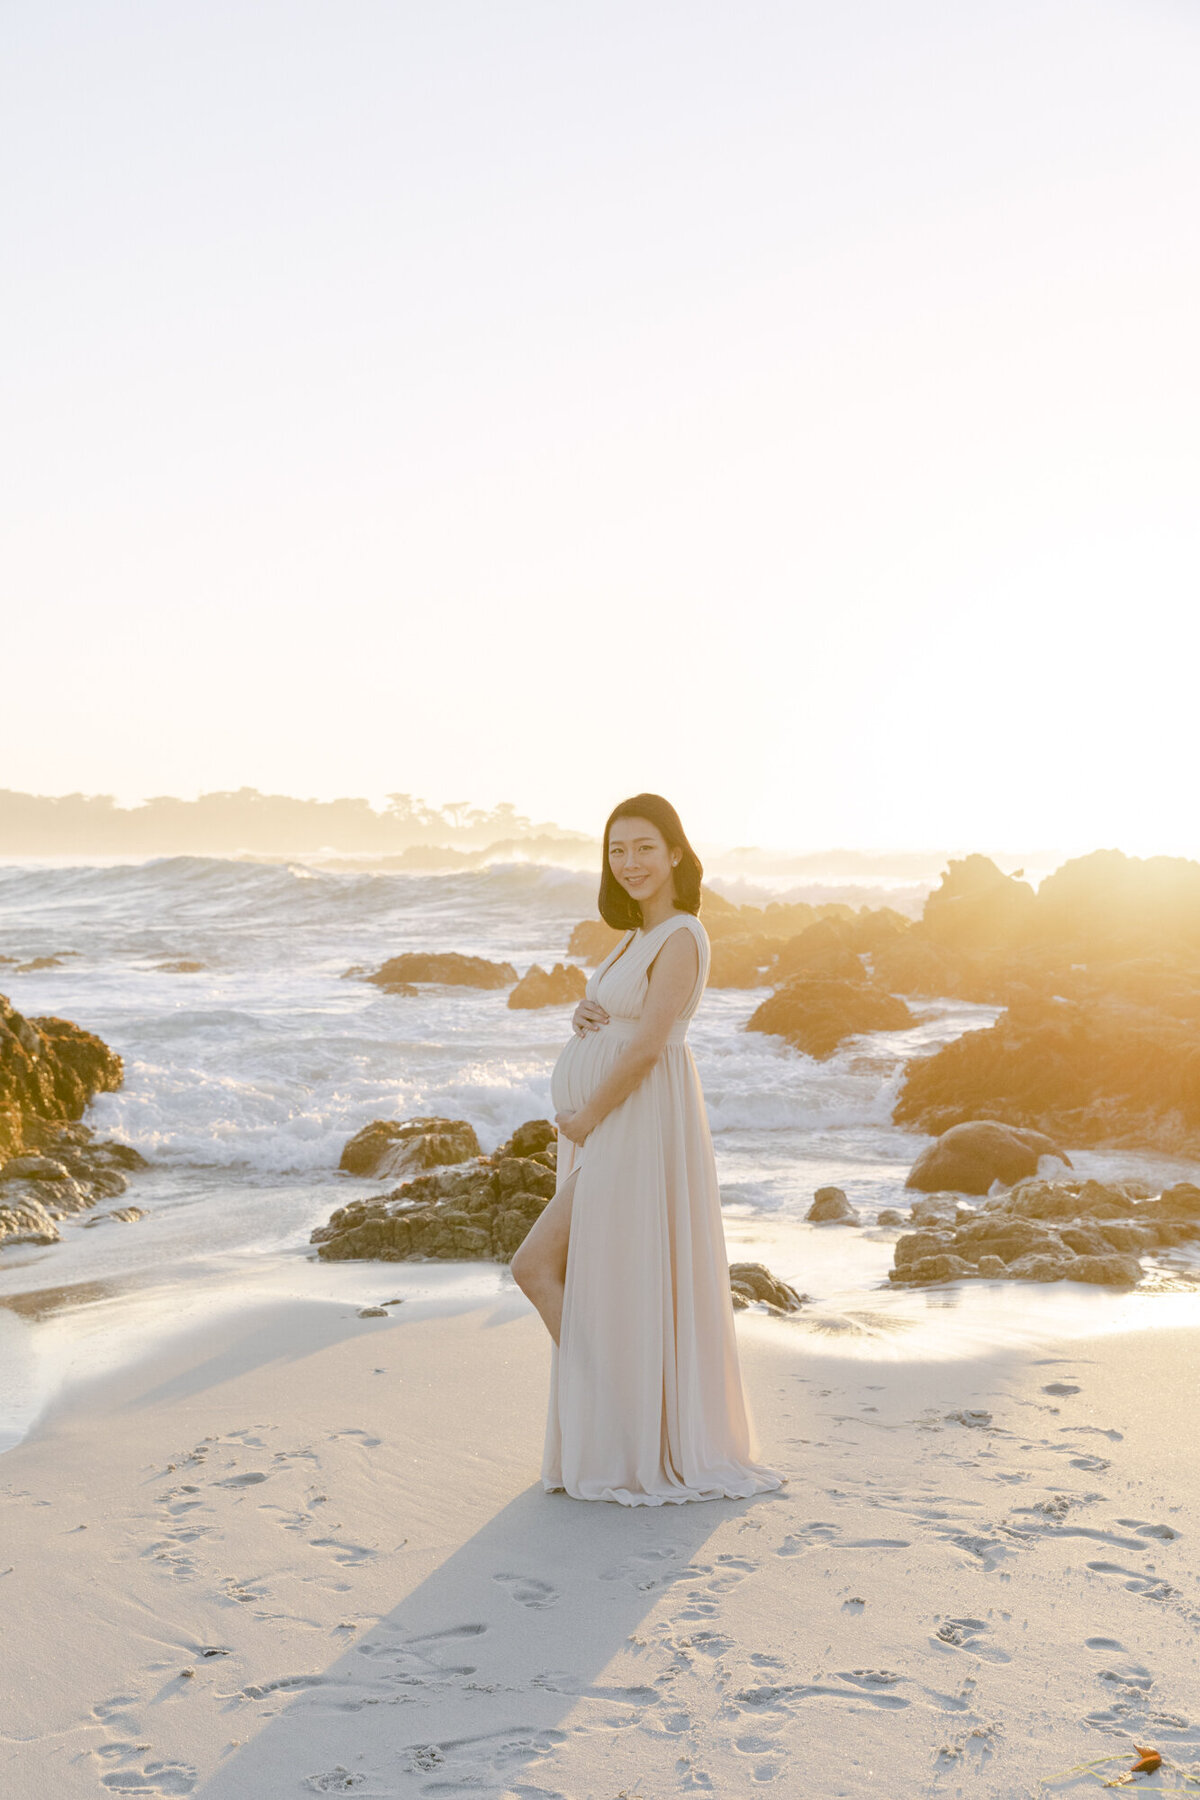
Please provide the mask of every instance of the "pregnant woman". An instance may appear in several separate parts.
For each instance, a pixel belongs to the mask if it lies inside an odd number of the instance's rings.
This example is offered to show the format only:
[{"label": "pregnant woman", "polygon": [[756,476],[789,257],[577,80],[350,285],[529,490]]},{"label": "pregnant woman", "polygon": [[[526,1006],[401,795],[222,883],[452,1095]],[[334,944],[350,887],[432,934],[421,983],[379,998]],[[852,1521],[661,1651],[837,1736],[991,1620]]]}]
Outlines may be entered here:
[{"label": "pregnant woman", "polygon": [[700,1083],[685,1032],[705,987],[711,955],[707,935],[698,917],[702,868],[673,807],[659,795],[639,794],[616,807],[605,828],[599,911],[625,935],[590,977],[551,1081],[559,1138],[556,1194],[513,1257],[513,1277],[537,1308],[553,1337],[550,1397],[542,1474],[545,1491],[636,1506],[747,1496],[782,1485],[785,1477],[760,1464],[740,1372],[714,1156]]}]

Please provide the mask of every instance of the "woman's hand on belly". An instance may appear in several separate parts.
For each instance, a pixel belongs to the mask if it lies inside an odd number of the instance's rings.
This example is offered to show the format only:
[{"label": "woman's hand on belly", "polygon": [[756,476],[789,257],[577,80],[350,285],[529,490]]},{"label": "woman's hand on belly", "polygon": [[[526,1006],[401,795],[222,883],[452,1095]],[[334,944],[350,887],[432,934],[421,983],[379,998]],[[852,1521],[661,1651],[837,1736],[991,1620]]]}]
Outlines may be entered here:
[{"label": "woman's hand on belly", "polygon": [[556,1113],[555,1122],[557,1129],[574,1143],[582,1145],[594,1126],[588,1117],[585,1108],[573,1113]]},{"label": "woman's hand on belly", "polygon": [[585,998],[578,1003],[572,1018],[572,1027],[576,1035],[581,1036],[597,1030],[603,1025],[609,1023],[609,1015],[604,1007],[598,1002]]}]

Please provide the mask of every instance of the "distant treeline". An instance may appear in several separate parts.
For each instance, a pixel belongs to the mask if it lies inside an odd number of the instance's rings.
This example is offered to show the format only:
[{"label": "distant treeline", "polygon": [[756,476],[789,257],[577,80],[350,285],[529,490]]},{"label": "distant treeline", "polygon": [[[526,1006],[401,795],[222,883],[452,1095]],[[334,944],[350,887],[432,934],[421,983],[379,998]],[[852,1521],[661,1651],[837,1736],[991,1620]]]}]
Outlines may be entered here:
[{"label": "distant treeline", "polygon": [[408,794],[390,794],[382,811],[360,797],[324,801],[263,794],[251,787],[235,791],[209,793],[191,801],[161,795],[131,807],[119,806],[113,796],[74,794],[53,798],[0,789],[0,855],[157,854],[257,854],[289,856],[325,850],[345,854],[395,854],[415,846],[446,846],[469,852],[497,843],[547,838],[587,846],[592,840],[547,822],[535,823],[506,802],[486,811],[461,802],[434,808]]}]

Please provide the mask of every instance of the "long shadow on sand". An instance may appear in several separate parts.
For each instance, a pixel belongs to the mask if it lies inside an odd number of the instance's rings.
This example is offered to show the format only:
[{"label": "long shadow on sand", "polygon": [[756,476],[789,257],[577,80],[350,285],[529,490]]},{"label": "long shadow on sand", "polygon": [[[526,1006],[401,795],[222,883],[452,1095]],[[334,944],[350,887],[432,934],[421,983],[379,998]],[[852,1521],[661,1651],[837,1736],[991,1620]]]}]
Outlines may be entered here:
[{"label": "long shadow on sand", "polygon": [[[576,1730],[595,1734],[595,1768],[602,1772],[607,1740],[662,1708],[660,1730],[670,1729],[668,1686],[637,1681],[637,1627],[667,1587],[675,1587],[681,1631],[701,1641],[723,1594],[753,1566],[735,1553],[705,1554],[705,1543],[723,1523],[783,1499],[786,1488],[749,1499],[635,1509],[547,1494],[538,1485],[519,1495],[327,1671],[278,1682],[275,1692],[289,1704],[199,1789],[197,1800],[271,1800],[322,1793],[401,1796],[512,1795],[524,1800],[566,1800],[552,1782],[539,1781],[538,1768]],[[603,1679],[603,1672],[623,1652],[623,1679]],[[587,1699],[586,1723],[566,1723],[574,1706]],[[269,1703],[269,1690],[257,1688],[245,1699]]]}]

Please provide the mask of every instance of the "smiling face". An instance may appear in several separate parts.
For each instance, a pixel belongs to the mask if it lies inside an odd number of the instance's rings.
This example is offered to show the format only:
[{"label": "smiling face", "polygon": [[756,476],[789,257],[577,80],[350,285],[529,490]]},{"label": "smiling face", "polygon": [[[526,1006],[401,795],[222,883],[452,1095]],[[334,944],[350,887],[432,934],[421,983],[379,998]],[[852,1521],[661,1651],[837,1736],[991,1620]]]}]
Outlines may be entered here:
[{"label": "smiling face", "polygon": [[628,894],[642,905],[644,917],[648,902],[652,907],[656,896],[673,899],[673,872],[682,852],[670,848],[658,827],[644,818],[619,816],[612,821],[609,836],[608,861],[613,877]]}]

